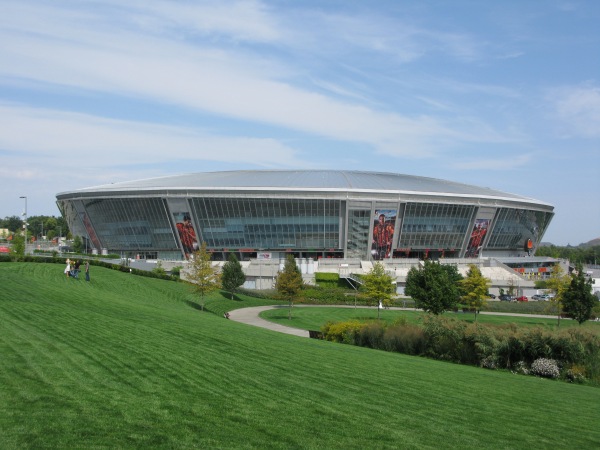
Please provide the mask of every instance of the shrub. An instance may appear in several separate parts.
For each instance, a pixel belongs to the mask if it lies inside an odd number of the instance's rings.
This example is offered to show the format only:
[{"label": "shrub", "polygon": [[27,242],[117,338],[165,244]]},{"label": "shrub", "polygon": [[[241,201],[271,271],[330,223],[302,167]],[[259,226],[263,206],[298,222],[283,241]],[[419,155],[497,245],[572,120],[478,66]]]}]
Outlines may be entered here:
[{"label": "shrub", "polygon": [[527,375],[530,373],[530,369],[524,361],[520,361],[515,364],[514,371],[514,373],[522,374]]},{"label": "shrub", "polygon": [[560,372],[557,362],[555,360],[546,358],[539,358],[532,363],[530,372],[534,375],[547,378],[559,378]]},{"label": "shrub", "polygon": [[569,382],[576,383],[581,383],[585,381],[586,375],[585,371],[585,367],[578,365],[573,365],[572,367],[568,368],[565,374],[565,380]]},{"label": "shrub", "polygon": [[460,362],[461,344],[462,338],[466,324],[455,320],[437,316],[429,315],[424,322],[424,330],[426,341],[426,355],[437,359]]},{"label": "shrub", "polygon": [[334,287],[339,286],[340,280],[339,273],[317,272],[315,274],[315,281],[319,286]]},{"label": "shrub", "polygon": [[340,343],[355,344],[355,336],[360,329],[364,326],[364,324],[356,320],[349,321],[334,323],[329,322],[323,326],[322,330],[324,338],[327,340]]},{"label": "shrub", "polygon": [[485,364],[489,366],[493,364],[493,368],[497,368],[497,350],[499,346],[499,342],[493,328],[484,326],[483,327],[476,324],[470,324],[464,328],[464,333],[461,342],[461,346],[459,355],[460,359],[459,362],[474,365],[482,365],[485,359]]},{"label": "shrub", "polygon": [[172,268],[170,272],[172,276],[180,277],[181,271],[183,268],[183,266],[176,266]]},{"label": "shrub", "polygon": [[480,366],[483,368],[491,369],[493,370],[498,368],[497,362],[495,357],[492,355],[488,356],[487,356],[481,360]]},{"label": "shrub", "polygon": [[383,338],[384,345],[386,350],[412,355],[422,355],[425,353],[426,345],[426,340],[423,328],[417,325],[407,323],[405,318],[402,324],[402,321],[386,328]]},{"label": "shrub", "polygon": [[498,344],[496,350],[496,361],[499,367],[504,368],[509,368],[522,363],[526,365],[524,362],[524,341],[521,336],[511,331],[503,330],[497,334],[498,340]]},{"label": "shrub", "polygon": [[306,303],[321,304],[346,304],[354,302],[354,297],[346,295],[349,291],[334,287],[318,287],[311,286],[311,287],[303,289],[302,302]]},{"label": "shrub", "polygon": [[[557,378],[560,374],[565,381],[580,382],[584,379],[595,385],[600,385],[600,336],[586,330],[574,329],[551,331],[537,327],[524,329],[518,328],[513,324],[498,326],[471,324],[439,316],[430,316],[425,318],[423,325],[408,324],[406,318],[400,318],[392,325],[387,326],[380,322],[361,322],[357,320],[335,324],[329,323],[323,329],[326,340],[341,342],[413,355],[426,356],[438,359],[479,366],[491,369],[509,369],[515,373],[530,374],[552,378]],[[567,368],[561,373],[559,367]]]},{"label": "shrub", "polygon": [[375,349],[385,349],[383,338],[385,331],[385,325],[380,322],[370,322],[363,325],[355,334],[355,343],[358,345]]}]

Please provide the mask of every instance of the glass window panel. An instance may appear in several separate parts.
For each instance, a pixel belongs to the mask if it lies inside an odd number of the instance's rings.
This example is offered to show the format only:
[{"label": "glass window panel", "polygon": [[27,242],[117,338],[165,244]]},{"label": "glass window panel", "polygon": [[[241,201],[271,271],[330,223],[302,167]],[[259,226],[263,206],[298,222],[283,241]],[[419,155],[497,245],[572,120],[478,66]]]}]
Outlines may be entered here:
[{"label": "glass window panel", "polygon": [[469,225],[475,207],[471,205],[453,205],[429,203],[406,203],[405,208],[398,248],[432,248],[455,249],[461,247]]},{"label": "glass window panel", "polygon": [[537,246],[547,227],[553,214],[548,212],[507,208],[500,208],[497,212],[492,231],[487,246],[490,249],[519,249],[523,248],[527,240],[531,239],[535,246]]}]

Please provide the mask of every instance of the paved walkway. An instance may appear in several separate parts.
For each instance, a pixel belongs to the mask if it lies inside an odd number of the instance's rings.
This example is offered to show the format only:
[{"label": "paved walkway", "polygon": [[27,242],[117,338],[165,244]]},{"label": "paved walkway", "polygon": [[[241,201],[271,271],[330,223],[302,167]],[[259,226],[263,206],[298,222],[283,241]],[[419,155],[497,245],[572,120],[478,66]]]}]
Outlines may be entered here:
[{"label": "paved walkway", "polygon": [[[258,316],[263,311],[271,309],[287,309],[288,305],[276,305],[274,306],[261,306],[237,309],[230,312],[230,320],[279,332],[302,337],[309,337],[308,331],[282,325],[265,320]],[[492,312],[481,312],[482,315],[503,315],[508,316],[546,318],[556,319],[556,316],[550,315],[538,315]],[[330,307],[333,305],[303,305],[299,307]],[[414,310],[414,308],[405,308],[393,307],[389,309],[400,310]],[[354,306],[346,305],[337,305],[336,307],[354,308]],[[473,313],[464,313],[468,315]],[[377,307],[370,307],[375,309]]]},{"label": "paved walkway", "polygon": [[279,308],[283,308],[288,309],[287,305],[277,306],[262,306],[237,309],[230,312],[230,319],[235,321],[276,331],[283,333],[309,338],[309,333],[308,331],[290,327],[270,322],[259,317],[259,315],[262,311]]}]

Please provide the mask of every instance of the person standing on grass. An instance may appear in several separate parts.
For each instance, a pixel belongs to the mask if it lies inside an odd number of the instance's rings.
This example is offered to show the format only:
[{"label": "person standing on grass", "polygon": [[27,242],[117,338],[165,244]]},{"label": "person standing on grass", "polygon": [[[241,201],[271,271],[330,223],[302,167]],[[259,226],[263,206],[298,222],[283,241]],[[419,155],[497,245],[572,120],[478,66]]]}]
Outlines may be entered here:
[{"label": "person standing on grass", "polygon": [[88,283],[90,281],[89,266],[89,260],[86,260],[85,267],[85,279]]},{"label": "person standing on grass", "polygon": [[66,267],[64,271],[64,272],[66,275],[67,279],[68,279],[70,275],[71,265],[70,267],[71,262],[70,259],[67,259],[66,262]]},{"label": "person standing on grass", "polygon": [[74,278],[78,279],[78,275],[80,270],[81,260],[77,260],[74,265],[73,273],[72,274]]}]

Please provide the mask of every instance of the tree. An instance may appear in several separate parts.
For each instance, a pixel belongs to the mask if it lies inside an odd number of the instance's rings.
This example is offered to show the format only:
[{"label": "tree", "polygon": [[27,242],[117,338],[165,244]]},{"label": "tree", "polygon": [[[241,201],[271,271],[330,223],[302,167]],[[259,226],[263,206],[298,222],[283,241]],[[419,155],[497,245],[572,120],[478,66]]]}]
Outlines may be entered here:
[{"label": "tree", "polygon": [[471,308],[475,309],[475,319],[477,322],[477,316],[480,310],[486,303],[487,293],[491,284],[491,280],[483,276],[479,268],[473,264],[470,263],[466,278],[459,281],[463,294],[460,299]]},{"label": "tree", "polygon": [[11,252],[10,251],[13,260],[20,260],[24,257],[25,251],[25,240],[22,234],[15,234],[12,239]]},{"label": "tree", "polygon": [[303,286],[303,282],[301,273],[295,262],[293,255],[289,254],[286,259],[283,270],[278,275],[275,283],[275,287],[281,298],[289,302],[289,312],[288,319],[291,319],[291,312],[294,298],[298,296]]},{"label": "tree", "polygon": [[582,265],[578,263],[571,276],[571,280],[563,295],[562,299],[563,311],[571,318],[575,320],[580,324],[590,319],[593,310],[598,300],[592,293],[592,286],[590,278],[585,276]]},{"label": "tree", "polygon": [[550,298],[549,304],[546,308],[547,312],[554,313],[557,315],[558,326],[560,326],[560,320],[563,308],[562,302],[563,294],[569,285],[570,279],[559,264],[555,264],[552,269],[551,275],[550,276],[546,283],[547,289],[554,293],[554,297]]},{"label": "tree", "polygon": [[76,235],[73,241],[73,250],[77,253],[81,253],[83,250],[83,241],[81,237],[77,235]]},{"label": "tree", "polygon": [[246,277],[243,271],[240,263],[234,253],[230,253],[227,262],[223,266],[221,274],[221,280],[223,289],[231,293],[231,299],[233,299],[234,291],[246,282]]},{"label": "tree", "polygon": [[211,292],[220,288],[220,277],[217,269],[212,266],[211,259],[211,254],[207,250],[206,242],[202,242],[201,247],[193,255],[188,276],[189,281],[193,283],[195,292],[199,293],[201,297],[201,307],[203,310],[204,304],[204,296]]},{"label": "tree", "polygon": [[395,287],[392,277],[385,273],[385,268],[381,262],[376,262],[370,272],[362,276],[364,283],[362,287],[366,292],[368,298],[374,300],[377,305],[381,304],[385,306],[390,306],[393,293],[395,293]]},{"label": "tree", "polygon": [[2,221],[3,223],[3,228],[8,228],[11,232],[16,233],[17,231],[22,229],[23,224],[23,220],[21,217],[17,216],[9,216],[11,217],[7,217]]},{"label": "tree", "polygon": [[426,260],[423,266],[413,267],[409,270],[406,281],[405,293],[413,298],[423,310],[430,312],[436,315],[440,314],[447,310],[453,309],[457,302],[460,294],[459,287],[457,283],[461,278],[455,266],[445,266],[435,262]]}]

